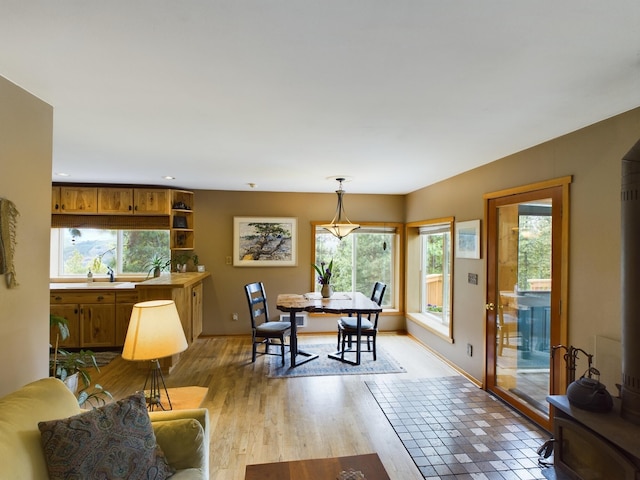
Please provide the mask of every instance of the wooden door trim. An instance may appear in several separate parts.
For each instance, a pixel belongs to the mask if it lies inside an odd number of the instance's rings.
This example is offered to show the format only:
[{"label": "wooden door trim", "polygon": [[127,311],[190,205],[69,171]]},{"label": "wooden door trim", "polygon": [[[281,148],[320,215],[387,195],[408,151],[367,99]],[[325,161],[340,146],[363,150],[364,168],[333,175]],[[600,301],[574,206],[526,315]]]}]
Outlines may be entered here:
[{"label": "wooden door trim", "polygon": [[[484,222],[485,256],[487,260],[486,273],[487,273],[485,299],[486,303],[492,303],[498,306],[498,300],[493,298],[496,285],[490,274],[495,272],[490,265],[489,258],[489,224],[492,208],[499,206],[503,198],[506,205],[514,200],[509,198],[516,195],[525,196],[522,200],[526,201],[526,194],[530,193],[535,196],[548,189],[557,192],[556,188],[561,187],[560,192],[555,194],[560,197],[562,202],[560,216],[561,229],[559,250],[561,254],[559,267],[560,271],[559,288],[558,322],[552,335],[556,333],[561,344],[567,344],[568,337],[569,237],[569,185],[573,179],[569,176],[484,194]],[[512,399],[504,396],[495,388],[495,384],[489,385],[488,379],[491,372],[495,377],[495,367],[489,367],[489,334],[493,333],[492,342],[495,338],[495,317],[497,310],[486,313],[484,329],[485,341],[485,359],[483,369],[483,384],[485,389],[489,390],[509,403],[514,403]],[[566,390],[566,374],[565,369],[561,367],[560,356],[554,359],[554,376],[550,371],[551,392],[555,393]],[[546,428],[550,428],[550,420],[546,419],[523,403],[517,402],[521,412],[533,419]]]}]

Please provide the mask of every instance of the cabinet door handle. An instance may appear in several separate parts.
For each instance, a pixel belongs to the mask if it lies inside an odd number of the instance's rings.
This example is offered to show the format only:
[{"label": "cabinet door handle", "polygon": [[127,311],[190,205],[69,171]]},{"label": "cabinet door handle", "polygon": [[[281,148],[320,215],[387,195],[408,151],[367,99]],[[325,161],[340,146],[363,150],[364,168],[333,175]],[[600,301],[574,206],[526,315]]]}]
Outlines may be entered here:
[{"label": "cabinet door handle", "polygon": [[63,210],[65,209],[65,205],[63,203],[61,206],[62,211]]},{"label": "cabinet door handle", "polygon": [[74,309],[74,314],[78,314],[78,309]]},{"label": "cabinet door handle", "polygon": [[58,296],[57,297],[56,295],[55,300],[58,301],[62,300],[62,297]]},{"label": "cabinet door handle", "polygon": [[100,301],[104,300],[104,297],[101,295],[97,297],[97,300]]},{"label": "cabinet door handle", "polygon": [[131,211],[133,207],[130,205],[128,207],[129,212],[130,211]]}]

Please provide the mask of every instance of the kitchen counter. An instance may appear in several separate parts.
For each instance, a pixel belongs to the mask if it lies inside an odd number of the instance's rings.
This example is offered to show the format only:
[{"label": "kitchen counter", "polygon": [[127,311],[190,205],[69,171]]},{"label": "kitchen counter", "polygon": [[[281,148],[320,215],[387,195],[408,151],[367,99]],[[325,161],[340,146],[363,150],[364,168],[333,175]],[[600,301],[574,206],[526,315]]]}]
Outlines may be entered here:
[{"label": "kitchen counter", "polygon": [[65,290],[63,291],[74,290],[110,290],[133,289],[135,288],[136,283],[132,282],[61,282],[59,283],[50,283],[50,290],[52,291]]},{"label": "kitchen counter", "polygon": [[187,272],[185,273],[169,273],[163,274],[158,277],[152,278],[139,282],[108,282],[104,281],[84,282],[54,282],[50,283],[50,291],[56,291],[61,290],[65,291],[72,290],[122,290],[139,288],[156,287],[162,288],[167,287],[184,288],[197,283],[210,276],[210,272]]},{"label": "kitchen counter", "polygon": [[162,274],[158,277],[152,278],[143,282],[137,283],[135,284],[136,288],[151,288],[155,287],[162,288],[170,287],[175,288],[185,288],[200,282],[211,275],[210,272],[187,272],[183,273],[170,273]]}]

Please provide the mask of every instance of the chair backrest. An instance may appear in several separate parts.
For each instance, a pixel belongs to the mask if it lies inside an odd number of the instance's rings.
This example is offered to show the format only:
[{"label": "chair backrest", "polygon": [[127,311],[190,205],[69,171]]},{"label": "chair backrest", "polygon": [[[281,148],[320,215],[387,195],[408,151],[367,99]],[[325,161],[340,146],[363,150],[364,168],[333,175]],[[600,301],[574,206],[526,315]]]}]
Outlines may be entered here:
[{"label": "chair backrest", "polygon": [[[383,299],[387,286],[387,285],[381,282],[376,282],[374,286],[373,291],[371,296],[371,300],[378,304],[381,307]],[[375,313],[374,322],[375,329],[377,327],[379,313]],[[371,321],[371,314],[370,316],[369,316]]]},{"label": "chair backrest", "polygon": [[[265,290],[262,282],[256,282],[245,285],[245,290],[247,298],[252,327],[254,330],[256,326],[269,321],[269,317],[267,301]],[[260,317],[264,317],[261,320]]]},{"label": "chair backrest", "polygon": [[376,282],[374,286],[373,291],[371,296],[371,300],[377,303],[378,305],[382,305],[382,301],[387,287],[387,285],[381,282]]}]

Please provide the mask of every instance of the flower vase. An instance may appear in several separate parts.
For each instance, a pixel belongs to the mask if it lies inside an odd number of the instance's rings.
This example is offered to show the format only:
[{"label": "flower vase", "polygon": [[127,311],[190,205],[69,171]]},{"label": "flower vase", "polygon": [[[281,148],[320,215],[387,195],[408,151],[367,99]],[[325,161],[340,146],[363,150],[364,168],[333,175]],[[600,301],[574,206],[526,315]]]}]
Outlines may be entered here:
[{"label": "flower vase", "polygon": [[323,284],[321,290],[321,294],[323,298],[330,298],[333,293],[333,289],[331,285],[329,284]]}]

